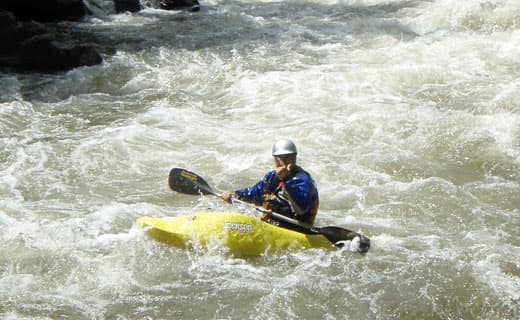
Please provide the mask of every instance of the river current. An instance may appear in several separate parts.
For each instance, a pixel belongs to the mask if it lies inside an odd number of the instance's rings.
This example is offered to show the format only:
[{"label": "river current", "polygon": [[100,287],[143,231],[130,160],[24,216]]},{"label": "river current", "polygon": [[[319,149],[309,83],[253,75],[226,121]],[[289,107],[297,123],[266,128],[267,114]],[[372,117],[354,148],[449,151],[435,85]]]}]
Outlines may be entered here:
[{"label": "river current", "polygon": [[[61,23],[59,27],[90,35],[95,42],[115,49],[102,65],[79,68],[59,74],[0,73],[0,319],[520,319],[520,3],[516,0],[349,1],[319,0],[262,1],[202,0],[200,13],[147,9],[135,14],[111,14],[110,3],[102,3],[106,12],[78,23]],[[257,258],[238,258],[219,246],[189,250],[175,248],[148,238],[134,222],[141,216],[174,216],[209,210],[244,210],[211,197],[186,196],[169,190],[167,180],[171,167],[183,167],[199,173],[217,190],[229,190],[253,184],[272,168],[271,145],[279,138],[293,138],[299,149],[298,163],[312,174],[319,188],[321,204],[316,224],[341,226],[363,232],[372,239],[372,248],[365,256],[347,249],[313,249],[262,255]]]}]

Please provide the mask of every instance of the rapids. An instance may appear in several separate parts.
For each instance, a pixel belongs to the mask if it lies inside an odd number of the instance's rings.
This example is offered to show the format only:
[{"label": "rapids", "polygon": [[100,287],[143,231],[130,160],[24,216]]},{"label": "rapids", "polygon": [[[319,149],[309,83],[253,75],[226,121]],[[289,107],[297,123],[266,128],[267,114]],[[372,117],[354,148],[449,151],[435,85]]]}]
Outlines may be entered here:
[{"label": "rapids", "polygon": [[[520,319],[520,3],[516,0],[435,0],[431,1],[325,0],[260,1],[204,0],[198,13],[149,9],[135,14],[111,15],[109,2],[103,4],[108,12],[78,23],[60,23],[59,27],[90,35],[93,41],[115,49],[102,65],[53,74],[1,72],[0,78],[0,319]],[[312,249],[246,259],[232,256],[222,248],[183,250],[152,241],[134,223],[141,215],[172,216],[207,210],[229,210],[233,207],[213,197],[197,197],[173,193],[166,181],[171,167],[184,167],[199,173],[217,190],[228,190],[252,184],[271,168],[270,147],[279,138],[293,138],[299,149],[299,163],[312,174],[320,190],[321,205],[316,225],[336,225],[364,232],[373,242],[366,256],[347,250]]]}]

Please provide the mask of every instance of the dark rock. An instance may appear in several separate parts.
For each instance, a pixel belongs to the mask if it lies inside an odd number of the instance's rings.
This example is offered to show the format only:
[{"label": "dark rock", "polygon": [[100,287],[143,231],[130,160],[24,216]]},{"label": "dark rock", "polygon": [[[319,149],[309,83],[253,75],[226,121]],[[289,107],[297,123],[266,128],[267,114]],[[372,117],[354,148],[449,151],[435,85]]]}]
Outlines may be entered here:
[{"label": "dark rock", "polygon": [[18,22],[15,16],[12,12],[0,10],[0,28],[2,28],[14,26],[18,24]]},{"label": "dark rock", "polygon": [[176,10],[188,8],[191,11],[195,12],[200,10],[200,5],[198,0],[154,0],[150,3],[155,7],[166,10]]},{"label": "dark rock", "polygon": [[22,20],[51,21],[52,20],[77,20],[82,18],[88,11],[82,0],[0,0],[0,10],[10,11],[15,14],[16,17]]},{"label": "dark rock", "polygon": [[23,67],[28,68],[35,69],[56,71],[61,70],[65,70],[81,66],[89,66],[99,64],[103,61],[102,57],[94,46],[85,44],[76,46],[68,47],[63,46],[53,35],[47,34],[32,37],[22,44],[20,50],[20,61]]},{"label": "dark rock", "polygon": [[48,33],[51,32],[43,24],[31,21],[29,22],[19,22],[11,12],[0,11],[0,23],[1,27],[0,32],[0,53],[10,53],[17,50],[21,44],[29,38],[36,35]]},{"label": "dark rock", "polygon": [[137,12],[142,9],[141,8],[140,1],[138,0],[114,0],[115,9],[116,13],[127,12],[125,11],[133,12]]},{"label": "dark rock", "polygon": [[103,59],[97,48],[92,45],[86,44],[77,45],[71,44],[65,44],[58,34],[51,28],[43,24],[31,21],[18,21],[12,13],[0,11],[0,66],[8,67],[26,70],[45,71],[59,71],[66,70],[80,66],[88,66],[102,63]]},{"label": "dark rock", "polygon": [[68,54],[69,58],[66,60],[69,64],[65,67],[87,66],[91,66],[101,64],[103,61],[103,59],[97,48],[93,45],[87,44],[80,44],[82,45],[75,46],[69,49]]}]

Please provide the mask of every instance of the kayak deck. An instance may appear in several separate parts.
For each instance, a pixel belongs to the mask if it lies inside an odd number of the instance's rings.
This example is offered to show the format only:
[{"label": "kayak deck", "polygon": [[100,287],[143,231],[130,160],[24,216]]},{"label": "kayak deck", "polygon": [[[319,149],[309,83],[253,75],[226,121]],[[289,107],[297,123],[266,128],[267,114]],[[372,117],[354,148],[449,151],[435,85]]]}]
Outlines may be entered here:
[{"label": "kayak deck", "polygon": [[266,252],[273,252],[290,249],[315,248],[330,248],[334,245],[321,234],[305,234],[273,225],[251,216],[242,213],[220,211],[216,212],[201,212],[183,216],[158,218],[152,217],[143,217],[138,219],[137,223],[146,229],[148,235],[159,241],[169,243],[182,248],[188,248],[198,244],[203,247],[215,242],[220,242],[234,254],[245,256],[256,256]]}]

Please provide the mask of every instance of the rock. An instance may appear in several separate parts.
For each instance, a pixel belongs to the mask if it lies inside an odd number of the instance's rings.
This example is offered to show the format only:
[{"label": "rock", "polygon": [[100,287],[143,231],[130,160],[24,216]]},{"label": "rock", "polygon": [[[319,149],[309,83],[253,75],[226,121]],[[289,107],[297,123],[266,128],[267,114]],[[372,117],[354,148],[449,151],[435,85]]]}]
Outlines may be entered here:
[{"label": "rock", "polygon": [[97,48],[93,45],[87,44],[82,44],[71,48],[65,52],[65,56],[67,57],[65,67],[68,68],[79,66],[91,66],[101,64],[103,61],[103,59]]},{"label": "rock", "polygon": [[12,13],[4,11],[0,11],[0,53],[11,53],[19,48],[22,42],[33,36],[50,32],[43,24],[35,22],[19,22]]},{"label": "rock", "polygon": [[63,46],[53,35],[47,34],[32,37],[23,43],[20,48],[20,61],[22,66],[26,68],[53,71],[66,70],[81,66],[89,66],[102,63],[103,59],[97,50],[94,46],[85,44],[69,47]]},{"label": "rock", "polygon": [[95,46],[87,44],[76,45],[72,44],[67,45],[61,40],[56,32],[43,24],[31,21],[18,21],[12,13],[0,11],[0,66],[2,66],[26,70],[43,71],[62,71],[81,66],[88,66],[102,63],[103,59]]},{"label": "rock", "polygon": [[140,1],[138,0],[114,0],[115,9],[116,13],[127,12],[125,11],[133,12],[137,12],[142,9],[141,8]]},{"label": "rock", "polygon": [[151,2],[152,6],[162,9],[167,10],[177,10],[186,8],[191,11],[195,12],[200,10],[200,5],[198,0],[153,0],[149,2]]},{"label": "rock", "polygon": [[10,27],[14,26],[18,24],[18,22],[15,16],[12,12],[0,10],[0,28]]},{"label": "rock", "polygon": [[0,0],[0,11],[2,10],[9,11],[15,14],[16,17],[22,20],[51,21],[52,20],[77,20],[82,18],[88,11],[82,0]]}]

